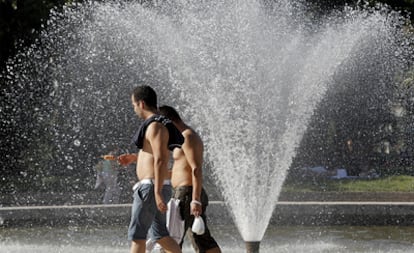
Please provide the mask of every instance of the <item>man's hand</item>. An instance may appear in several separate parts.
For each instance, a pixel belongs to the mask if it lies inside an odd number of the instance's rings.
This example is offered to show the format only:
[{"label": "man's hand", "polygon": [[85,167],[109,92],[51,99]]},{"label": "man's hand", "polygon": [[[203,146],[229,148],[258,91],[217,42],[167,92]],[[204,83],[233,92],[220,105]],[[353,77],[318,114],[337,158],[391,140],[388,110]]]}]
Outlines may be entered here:
[{"label": "man's hand", "polygon": [[190,209],[191,214],[195,216],[196,217],[200,216],[202,213],[202,206],[200,202],[198,201],[192,201],[190,207],[191,205],[191,211]]},{"label": "man's hand", "polygon": [[161,195],[159,194],[157,194],[155,195],[156,205],[158,209],[161,213],[165,213],[168,209],[168,208],[163,199]]},{"label": "man's hand", "polygon": [[119,156],[118,157],[117,159],[119,164],[123,166],[126,166],[132,163],[137,161],[137,154],[123,154]]}]

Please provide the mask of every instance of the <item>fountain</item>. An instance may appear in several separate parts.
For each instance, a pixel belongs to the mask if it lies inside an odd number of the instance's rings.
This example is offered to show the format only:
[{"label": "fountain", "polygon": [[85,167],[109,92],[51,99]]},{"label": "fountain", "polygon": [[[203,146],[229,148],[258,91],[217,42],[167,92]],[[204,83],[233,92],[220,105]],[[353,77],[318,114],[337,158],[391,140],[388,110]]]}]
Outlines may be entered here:
[{"label": "fountain", "polygon": [[85,163],[91,161],[102,143],[126,143],[139,122],[129,122],[135,117],[130,107],[129,92],[138,82],[154,86],[160,95],[160,102],[176,106],[205,139],[206,157],[235,223],[249,252],[258,252],[289,166],[315,108],[326,92],[343,72],[381,59],[381,63],[375,62],[379,72],[388,69],[386,75],[393,75],[394,71],[405,66],[400,61],[405,51],[393,38],[401,36],[395,21],[399,17],[374,10],[369,11],[346,8],[343,13],[330,16],[323,21],[313,22],[306,14],[301,5],[293,1],[283,0],[273,1],[215,0],[211,1],[154,1],[148,6],[130,2],[118,4],[112,2],[90,3],[65,8],[63,14],[54,13],[37,46],[17,56],[16,65],[10,64],[9,71],[17,90],[29,87],[43,87],[44,100],[35,110],[36,125],[52,127],[50,135],[56,146],[52,162],[47,162],[50,167],[63,164],[70,175],[80,173],[76,168],[85,167]]}]

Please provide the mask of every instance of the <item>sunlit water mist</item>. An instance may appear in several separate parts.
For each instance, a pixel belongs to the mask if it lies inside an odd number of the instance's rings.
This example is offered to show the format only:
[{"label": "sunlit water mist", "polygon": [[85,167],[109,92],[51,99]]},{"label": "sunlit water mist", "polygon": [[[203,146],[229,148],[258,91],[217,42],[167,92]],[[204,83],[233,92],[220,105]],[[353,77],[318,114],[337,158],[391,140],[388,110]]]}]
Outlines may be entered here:
[{"label": "sunlit water mist", "polygon": [[[398,33],[391,17],[376,11],[345,10],[343,14],[329,18],[317,25],[307,19],[300,6],[294,6],[288,1],[276,1],[270,5],[259,1],[215,1],[166,1],[157,5],[145,6],[134,3],[113,4],[107,3],[89,3],[73,8],[66,8],[64,14],[54,14],[38,46],[21,56],[28,63],[10,68],[12,73],[22,73],[26,66],[34,66],[36,79],[30,83],[49,82],[47,110],[40,108],[39,123],[53,121],[53,137],[59,153],[66,154],[55,161],[73,170],[85,164],[78,159],[103,143],[114,142],[126,142],[136,126],[130,119],[134,117],[129,100],[130,89],[140,83],[150,84],[160,93],[160,102],[176,106],[190,124],[200,131],[205,141],[206,154],[215,178],[244,241],[260,241],[265,232],[288,169],[314,109],[332,83],[334,76],[358,61],[369,61],[371,56],[387,56],[388,61],[382,62],[391,71],[398,61],[396,52],[402,52],[393,39]],[[16,74],[25,82],[32,77]],[[367,48],[380,48],[381,52],[372,52]]]}]

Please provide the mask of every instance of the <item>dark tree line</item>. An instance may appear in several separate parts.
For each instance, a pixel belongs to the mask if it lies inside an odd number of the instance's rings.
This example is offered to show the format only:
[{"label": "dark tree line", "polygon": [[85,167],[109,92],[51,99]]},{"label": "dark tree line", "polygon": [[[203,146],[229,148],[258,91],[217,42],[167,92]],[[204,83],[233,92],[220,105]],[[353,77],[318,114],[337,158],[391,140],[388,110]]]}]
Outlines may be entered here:
[{"label": "dark tree line", "polygon": [[7,0],[0,0],[0,64],[3,69],[8,58],[13,56],[21,48],[32,44],[38,35],[41,28],[45,23],[49,16],[50,9],[56,7],[60,8],[67,0]]}]

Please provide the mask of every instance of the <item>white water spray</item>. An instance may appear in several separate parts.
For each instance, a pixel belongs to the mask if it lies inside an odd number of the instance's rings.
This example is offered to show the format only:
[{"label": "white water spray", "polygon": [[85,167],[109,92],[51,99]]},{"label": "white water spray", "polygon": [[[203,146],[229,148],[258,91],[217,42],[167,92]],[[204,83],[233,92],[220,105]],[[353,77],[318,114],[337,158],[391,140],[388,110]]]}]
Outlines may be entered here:
[{"label": "white water spray", "polygon": [[[350,58],[359,57],[365,61],[365,48],[382,48],[386,54],[393,50],[393,27],[388,16],[377,12],[347,10],[341,15],[313,24],[302,11],[301,7],[282,0],[266,5],[262,1],[228,0],[210,1],[166,1],[147,7],[134,3],[115,4],[111,3],[87,3],[76,8],[67,8],[63,15],[55,15],[43,37],[43,48],[28,53],[43,64],[37,73],[54,84],[49,96],[57,112],[65,112],[63,116],[54,115],[57,122],[55,128],[59,150],[66,153],[65,141],[76,148],[73,152],[87,152],[87,143],[106,140],[108,136],[120,136],[126,132],[125,126],[135,129],[124,116],[130,111],[129,95],[130,89],[141,82],[154,87],[161,95],[161,103],[177,106],[179,110],[202,135],[205,142],[206,156],[212,165],[213,174],[244,241],[260,241],[264,235],[290,164],[314,109],[332,83],[333,76],[347,66]],[[89,138],[91,125],[96,128],[96,138]],[[108,125],[112,131],[106,134]]]}]

